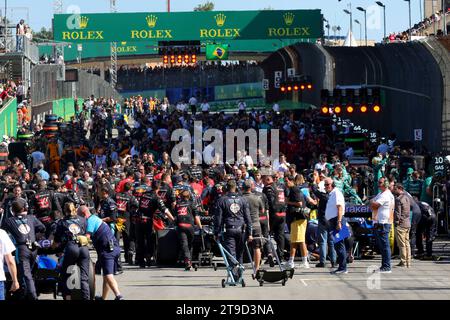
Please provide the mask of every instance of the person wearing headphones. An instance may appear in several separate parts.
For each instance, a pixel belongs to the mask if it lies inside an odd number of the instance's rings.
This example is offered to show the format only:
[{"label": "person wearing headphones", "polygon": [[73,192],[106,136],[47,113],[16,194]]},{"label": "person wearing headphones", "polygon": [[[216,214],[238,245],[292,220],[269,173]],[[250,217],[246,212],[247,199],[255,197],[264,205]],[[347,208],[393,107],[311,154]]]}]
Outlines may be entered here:
[{"label": "person wearing headphones", "polygon": [[[329,195],[325,211],[325,218],[328,223],[329,232],[339,232],[342,228],[346,221],[344,218],[345,208],[345,201],[343,193],[335,186],[332,178],[326,178],[324,181],[325,190]],[[345,243],[345,241],[340,241],[334,243],[335,250],[337,254],[337,258],[336,262],[338,265],[338,269],[332,271],[332,274],[344,274],[348,273],[347,268],[347,253]]]},{"label": "person wearing headphones", "polygon": [[391,251],[389,239],[389,235],[394,218],[395,199],[389,188],[389,179],[383,177],[378,180],[378,187],[380,191],[369,203],[373,213],[373,217],[375,233],[380,251],[382,256],[382,265],[378,272],[383,273],[391,273]]}]

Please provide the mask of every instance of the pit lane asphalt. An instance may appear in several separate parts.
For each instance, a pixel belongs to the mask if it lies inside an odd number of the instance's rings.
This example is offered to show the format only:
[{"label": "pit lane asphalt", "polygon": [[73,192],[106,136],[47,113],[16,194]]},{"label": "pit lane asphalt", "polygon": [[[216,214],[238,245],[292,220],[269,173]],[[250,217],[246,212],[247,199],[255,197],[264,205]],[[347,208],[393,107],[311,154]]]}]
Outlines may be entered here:
[{"label": "pit lane asphalt", "polygon": [[[152,267],[144,269],[124,264],[124,273],[116,277],[122,294],[126,300],[215,300],[309,300],[326,299],[365,300],[380,299],[384,300],[411,299],[425,300],[430,299],[450,299],[450,240],[442,239],[434,244],[435,252],[442,256],[441,261],[427,261],[413,260],[411,269],[393,267],[391,274],[375,274],[371,271],[380,266],[381,262],[380,255],[371,260],[356,260],[347,266],[350,273],[338,276],[330,274],[331,268],[315,268],[316,262],[312,262],[310,269],[296,269],[293,278],[288,281],[284,287],[279,283],[266,283],[261,288],[258,282],[251,277],[252,272],[250,264],[246,264],[245,276],[246,288],[239,286],[222,288],[221,281],[227,275],[224,266],[220,266],[216,272],[212,267],[202,267],[197,270],[186,271],[182,268],[168,268]],[[102,280],[97,274],[96,279],[96,294],[100,296]],[[53,295],[41,295],[40,299],[53,299]],[[398,264],[399,260],[393,260],[392,265]],[[113,299],[112,293],[108,299]],[[217,257],[218,262],[222,261]]]}]

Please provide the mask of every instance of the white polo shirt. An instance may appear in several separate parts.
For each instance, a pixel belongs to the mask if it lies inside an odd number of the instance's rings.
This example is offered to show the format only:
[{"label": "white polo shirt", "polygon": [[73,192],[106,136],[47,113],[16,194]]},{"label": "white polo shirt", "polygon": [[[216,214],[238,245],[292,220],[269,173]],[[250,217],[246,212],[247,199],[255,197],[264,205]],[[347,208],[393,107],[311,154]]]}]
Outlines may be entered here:
[{"label": "white polo shirt", "polygon": [[343,215],[345,212],[345,201],[344,197],[342,193],[338,188],[335,188],[330,192],[326,207],[325,216],[326,220],[330,220],[338,216],[338,214],[337,205],[341,205],[343,209]]},{"label": "white polo shirt", "polygon": [[0,281],[6,281],[6,278],[4,270],[4,256],[16,250],[15,246],[14,245],[8,235],[4,230],[0,229]]},{"label": "white polo shirt", "polygon": [[378,208],[377,221],[378,223],[383,224],[387,224],[391,222],[389,221],[391,210],[393,210],[394,209],[395,201],[394,197],[389,189],[387,189],[383,192],[380,192],[373,200],[381,206]]}]

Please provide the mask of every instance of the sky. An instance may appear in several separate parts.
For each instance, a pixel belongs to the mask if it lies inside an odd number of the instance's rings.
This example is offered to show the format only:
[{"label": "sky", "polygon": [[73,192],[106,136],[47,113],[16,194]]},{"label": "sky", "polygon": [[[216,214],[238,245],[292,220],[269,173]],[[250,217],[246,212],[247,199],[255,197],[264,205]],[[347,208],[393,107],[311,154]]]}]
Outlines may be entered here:
[{"label": "sky", "polygon": [[[309,9],[321,9],[324,16],[329,22],[330,26],[339,26],[343,29],[341,35],[346,35],[349,29],[350,21],[350,16],[342,11],[348,9],[351,2],[353,10],[353,20],[358,19],[362,25],[362,37],[364,37],[364,14],[355,8],[359,6],[367,9],[368,40],[380,41],[383,36],[383,10],[375,4],[375,0],[341,0],[302,0],[212,0],[215,5],[215,11],[226,10],[258,10],[270,7],[276,10]],[[34,31],[38,31],[43,27],[50,28],[53,11],[53,0],[8,0],[8,18],[16,22],[22,18],[29,19],[28,23]],[[382,0],[386,7],[387,35],[391,32],[399,32],[408,29],[409,24],[408,13],[408,3],[402,0]],[[116,0],[118,12],[166,12],[166,0]],[[109,0],[64,0],[64,13],[77,8],[83,13],[97,13],[109,11]],[[171,0],[171,11],[192,11],[194,7],[201,3],[205,4],[206,0]],[[413,25],[420,20],[420,7],[424,0],[411,0],[412,20]],[[353,22],[353,31],[356,39],[360,37],[360,27]],[[0,9],[3,16],[4,8],[4,1],[0,0]],[[330,30],[330,36],[334,31]]]}]

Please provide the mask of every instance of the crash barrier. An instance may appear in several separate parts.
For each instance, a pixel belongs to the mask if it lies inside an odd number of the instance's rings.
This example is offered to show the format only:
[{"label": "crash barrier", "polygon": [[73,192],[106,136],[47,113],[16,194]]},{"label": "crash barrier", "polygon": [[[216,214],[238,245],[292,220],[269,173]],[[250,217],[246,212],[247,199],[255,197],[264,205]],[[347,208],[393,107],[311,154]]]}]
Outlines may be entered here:
[{"label": "crash barrier", "polygon": [[[68,121],[71,116],[75,115],[76,110],[72,107],[74,100],[87,98],[93,95],[96,97],[112,97],[117,100],[120,100],[121,96],[110,84],[96,75],[90,74],[84,71],[78,70],[78,79],[71,79],[76,81],[70,82],[62,81],[58,81],[58,76],[59,66],[55,65],[36,65],[31,72],[31,84],[32,116],[34,124],[42,120],[46,114],[54,113]],[[82,101],[78,101],[80,106]]]}]

